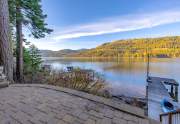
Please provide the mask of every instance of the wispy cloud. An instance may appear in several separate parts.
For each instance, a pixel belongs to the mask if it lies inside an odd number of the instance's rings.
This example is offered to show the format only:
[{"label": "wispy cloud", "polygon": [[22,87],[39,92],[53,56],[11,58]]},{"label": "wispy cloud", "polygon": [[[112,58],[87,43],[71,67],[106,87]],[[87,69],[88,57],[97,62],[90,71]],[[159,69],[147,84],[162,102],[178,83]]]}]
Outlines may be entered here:
[{"label": "wispy cloud", "polygon": [[169,11],[166,11],[150,13],[142,14],[134,14],[118,17],[114,17],[106,19],[101,20],[97,22],[81,25],[69,27],[60,32],[55,34],[53,37],[54,40],[70,39],[74,38],[78,38],[87,36],[91,36],[107,34],[122,32],[127,31],[131,31],[140,29],[149,28],[161,25],[173,23],[178,22],[180,22],[180,10],[173,10]]}]

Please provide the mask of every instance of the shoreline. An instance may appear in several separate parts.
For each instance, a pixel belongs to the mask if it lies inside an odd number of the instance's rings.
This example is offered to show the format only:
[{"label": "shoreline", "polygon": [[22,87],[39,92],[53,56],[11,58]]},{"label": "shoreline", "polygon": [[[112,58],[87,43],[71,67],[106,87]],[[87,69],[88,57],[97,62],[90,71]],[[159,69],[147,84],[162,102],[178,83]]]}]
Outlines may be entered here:
[{"label": "shoreline", "polygon": [[116,100],[114,101],[118,101],[134,106],[139,107],[143,109],[146,109],[147,105],[147,101],[146,98],[133,97],[122,95],[113,95],[111,99]]},{"label": "shoreline", "polygon": [[[41,57],[43,61],[54,60],[74,60],[89,61],[124,61],[131,60],[135,60],[139,61],[138,60],[142,61],[147,62],[148,58],[147,60],[147,57],[118,57],[120,58],[114,57]],[[180,59],[180,57],[170,57],[172,58],[166,57],[161,58],[159,57],[151,57],[151,61],[155,61],[157,59]]]}]

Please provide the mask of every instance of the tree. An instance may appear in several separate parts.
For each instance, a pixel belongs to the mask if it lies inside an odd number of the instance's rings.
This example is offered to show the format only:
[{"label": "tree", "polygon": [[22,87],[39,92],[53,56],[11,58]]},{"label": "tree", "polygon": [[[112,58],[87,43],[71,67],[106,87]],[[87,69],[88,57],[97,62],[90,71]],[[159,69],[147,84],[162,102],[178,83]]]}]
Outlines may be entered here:
[{"label": "tree", "polygon": [[29,51],[31,60],[31,66],[33,71],[38,71],[40,69],[40,65],[42,62],[42,61],[41,57],[40,52],[37,47],[34,46],[36,45],[32,45],[29,47]]},{"label": "tree", "polygon": [[4,66],[5,70],[4,70],[6,75],[7,75],[8,80],[13,81],[13,58],[11,46],[9,40],[9,18],[8,5],[8,1],[6,0],[0,0],[0,57],[2,61],[2,63]]},{"label": "tree", "polygon": [[23,44],[22,29],[22,18],[21,13],[20,2],[17,1],[16,4],[16,39],[17,43],[16,52],[16,72],[17,80],[20,82],[22,82],[23,78]]},{"label": "tree", "polygon": [[27,74],[31,74],[31,81],[33,82],[34,75],[41,69],[40,66],[42,62],[42,61],[41,57],[40,52],[37,47],[34,46],[36,45],[30,45],[29,48],[24,48],[24,61],[25,71]]},{"label": "tree", "polygon": [[[45,19],[47,16],[48,15],[44,15],[40,4],[41,0],[9,0],[9,11],[11,12],[10,15],[11,22],[14,27],[16,27],[16,34],[17,46],[16,53],[17,57],[16,62],[16,72],[17,80],[20,82],[22,82],[23,74],[23,36],[22,27],[26,27],[30,31],[30,35],[34,37],[35,38],[41,38],[45,37],[45,35],[50,33],[53,30],[46,28],[47,24],[45,23]],[[15,13],[17,14],[14,14]]]}]

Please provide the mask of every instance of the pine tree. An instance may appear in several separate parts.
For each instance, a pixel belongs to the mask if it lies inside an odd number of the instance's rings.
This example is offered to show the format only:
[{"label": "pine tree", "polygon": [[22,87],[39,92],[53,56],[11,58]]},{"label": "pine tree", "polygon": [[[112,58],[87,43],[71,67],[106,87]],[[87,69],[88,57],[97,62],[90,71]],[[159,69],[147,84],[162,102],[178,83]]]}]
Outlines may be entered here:
[{"label": "pine tree", "polygon": [[35,45],[31,45],[29,48],[30,62],[32,68],[32,72],[35,72],[39,70],[40,69],[40,65],[42,62],[42,61],[41,57],[40,52],[36,46]]},{"label": "pine tree", "polygon": [[34,37],[35,38],[42,38],[46,36],[44,35],[51,33],[52,31],[52,30],[47,28],[47,24],[45,22],[45,18],[48,16],[43,14],[42,8],[40,4],[41,0],[9,0],[9,1],[10,21],[13,26],[16,27],[16,36],[17,46],[16,53],[17,57],[16,62],[16,72],[17,80],[20,82],[22,82],[23,78],[23,36],[22,27],[26,27],[30,31],[30,35]]},{"label": "pine tree", "polygon": [[24,48],[24,62],[25,70],[27,74],[27,75],[31,74],[31,82],[33,82],[34,76],[35,74],[41,70],[40,66],[42,62],[42,61],[41,57],[40,52],[37,47],[34,46],[36,45],[30,45],[29,48]]},{"label": "pine tree", "polygon": [[2,60],[2,64],[4,65],[5,70],[5,74],[6,74],[8,79],[12,82],[13,80],[13,59],[11,46],[9,40],[9,18],[8,5],[8,1],[6,0],[0,0],[0,58],[1,58],[0,60]]}]

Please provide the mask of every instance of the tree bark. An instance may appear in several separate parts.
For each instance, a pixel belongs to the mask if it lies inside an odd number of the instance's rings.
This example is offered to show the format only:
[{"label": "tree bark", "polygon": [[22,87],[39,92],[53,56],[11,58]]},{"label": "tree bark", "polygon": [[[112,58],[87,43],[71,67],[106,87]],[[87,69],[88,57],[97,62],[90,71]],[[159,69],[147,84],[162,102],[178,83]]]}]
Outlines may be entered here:
[{"label": "tree bark", "polygon": [[17,81],[21,83],[22,83],[23,79],[23,44],[22,29],[22,22],[20,18],[21,17],[17,17],[21,14],[21,10],[19,6],[17,5],[15,6],[17,6],[16,10],[17,14],[16,23],[16,28],[17,44],[17,48],[16,55],[17,53],[16,62],[16,73]]},{"label": "tree bark", "polygon": [[11,46],[9,40],[9,16],[8,5],[8,1],[6,0],[0,0],[0,53],[1,51],[0,55],[2,62],[2,63],[4,67],[4,71],[9,81],[13,82],[13,58]]}]

